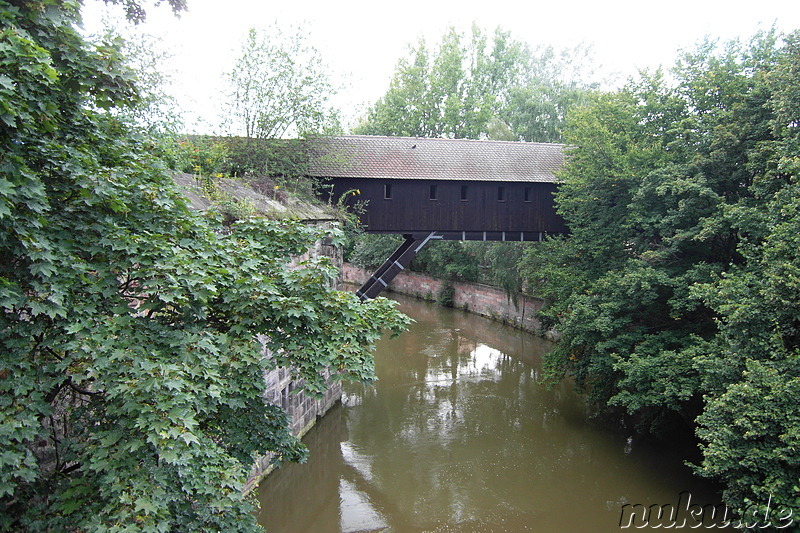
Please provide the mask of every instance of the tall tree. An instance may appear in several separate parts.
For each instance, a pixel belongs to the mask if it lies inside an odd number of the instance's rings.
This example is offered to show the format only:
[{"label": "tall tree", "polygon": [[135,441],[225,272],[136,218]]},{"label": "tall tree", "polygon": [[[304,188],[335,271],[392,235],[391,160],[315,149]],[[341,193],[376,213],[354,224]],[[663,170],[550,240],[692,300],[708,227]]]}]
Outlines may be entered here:
[{"label": "tall tree", "polygon": [[[738,249],[743,260],[713,282],[696,288],[697,293],[718,313],[720,329],[713,350],[701,361],[707,395],[706,408],[698,420],[704,458],[698,470],[702,474],[724,480],[726,500],[738,508],[748,507],[759,516],[767,516],[769,506],[778,526],[778,516],[800,507],[800,454],[797,449],[800,436],[800,410],[797,399],[800,388],[800,245],[800,135],[798,129],[800,116],[800,32],[787,36],[786,45],[773,70],[762,73],[765,89],[760,99],[768,97],[765,107],[774,112],[770,125],[775,140],[760,143],[750,150],[750,161],[756,172],[751,187],[753,198],[730,209],[730,221],[741,237]],[[740,123],[741,128],[751,128],[753,122]]]},{"label": "tall tree", "polygon": [[577,74],[578,66],[587,66],[589,51],[585,46],[557,53],[552,47],[532,48],[498,28],[490,38],[478,26],[473,26],[470,36],[452,29],[445,33],[436,49],[431,52],[423,39],[411,51],[410,55],[399,62],[388,91],[368,112],[362,124],[355,129],[356,133],[366,134],[479,139],[494,136],[510,140],[524,140],[554,142],[559,140],[567,108],[581,101],[583,94],[595,86],[585,80],[589,77]]},{"label": "tall tree", "polygon": [[669,83],[661,73],[646,74],[619,93],[600,96],[572,114],[566,138],[572,146],[556,202],[571,231],[570,237],[529,251],[524,263],[529,280],[552,302],[542,316],[564,336],[546,362],[553,377],[569,371],[602,407],[622,407],[643,430],[698,426],[704,457],[698,471],[726,482],[725,501],[741,514],[751,505],[764,516],[768,506],[797,509],[798,456],[796,449],[800,411],[792,396],[798,389],[798,323],[794,278],[798,267],[797,166],[797,36],[791,37],[783,48],[774,32],[764,32],[747,43],[705,41],[679,58]]},{"label": "tall tree", "polygon": [[487,124],[494,114],[498,97],[519,73],[519,66],[527,49],[520,43],[512,40],[508,33],[497,30],[494,35],[492,49],[488,50],[487,38],[478,27],[474,27],[469,38],[451,28],[444,36],[434,52],[430,53],[423,39],[411,51],[410,57],[400,60],[388,91],[369,111],[363,124],[356,128],[356,133],[367,134],[460,138],[478,138],[486,132]]},{"label": "tall tree", "polygon": [[228,90],[225,101],[223,121],[231,132],[241,134],[249,138],[277,138],[315,133],[329,133],[339,131],[338,114],[331,108],[330,98],[335,92],[321,59],[319,51],[309,44],[302,30],[294,30],[288,35],[280,30],[276,25],[266,30],[249,29],[232,70],[227,74]]},{"label": "tall tree", "polygon": [[[7,531],[257,531],[252,504],[240,493],[254,456],[272,451],[289,460],[303,457],[303,447],[288,432],[285,412],[263,402],[263,371],[270,365],[290,366],[309,392],[319,392],[325,385],[320,369],[330,367],[339,379],[370,379],[373,375],[369,349],[383,327],[400,328],[405,320],[383,299],[361,304],[353,295],[330,290],[326,283],[335,272],[326,260],[309,260],[290,270],[286,263],[320,234],[298,224],[246,219],[226,228],[218,218],[201,218],[191,212],[161,163],[146,152],[150,141],[137,135],[114,109],[135,101],[136,90],[115,46],[88,44],[77,30],[79,3],[52,0],[0,1],[0,375],[0,529]],[[264,334],[273,359],[266,360],[255,334]]]}]

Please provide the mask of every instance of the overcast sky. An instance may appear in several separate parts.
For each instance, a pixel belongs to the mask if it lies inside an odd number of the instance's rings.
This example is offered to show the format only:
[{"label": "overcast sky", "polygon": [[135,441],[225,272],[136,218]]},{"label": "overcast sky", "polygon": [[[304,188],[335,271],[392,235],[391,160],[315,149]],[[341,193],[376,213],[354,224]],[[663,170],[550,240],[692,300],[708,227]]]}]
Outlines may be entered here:
[{"label": "overcast sky", "polygon": [[[394,2],[335,0],[188,0],[189,11],[176,19],[166,7],[151,8],[144,30],[163,39],[166,46],[175,54],[173,67],[177,96],[188,113],[187,120],[191,130],[205,129],[192,117],[203,116],[211,123],[216,120],[223,71],[229,70],[247,28],[303,24],[334,75],[345,87],[337,102],[348,119],[356,116],[385,92],[398,59],[423,35],[433,45],[450,25],[466,31],[474,22],[491,33],[498,26],[511,32],[514,38],[536,45],[573,47],[580,43],[591,43],[597,61],[607,73],[619,73],[623,78],[644,67],[671,66],[678,49],[690,47],[706,35],[724,39],[747,37],[774,24],[783,32],[800,29],[800,0],[676,0],[657,2],[638,0],[574,0],[568,1],[512,0],[401,0]],[[86,0],[84,14],[87,28],[96,27],[102,2]]]}]

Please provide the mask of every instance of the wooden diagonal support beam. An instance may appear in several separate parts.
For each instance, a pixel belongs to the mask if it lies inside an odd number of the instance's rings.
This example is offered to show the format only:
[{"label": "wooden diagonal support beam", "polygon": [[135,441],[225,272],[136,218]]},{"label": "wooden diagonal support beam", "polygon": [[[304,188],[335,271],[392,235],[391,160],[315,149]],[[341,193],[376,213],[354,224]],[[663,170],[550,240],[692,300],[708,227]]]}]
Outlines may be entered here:
[{"label": "wooden diagonal support beam", "polygon": [[370,278],[356,293],[362,301],[369,299],[374,298],[383,291],[399,272],[406,268],[421,249],[432,239],[442,239],[434,231],[422,238],[416,237],[412,235],[405,235],[405,240],[376,271]]}]

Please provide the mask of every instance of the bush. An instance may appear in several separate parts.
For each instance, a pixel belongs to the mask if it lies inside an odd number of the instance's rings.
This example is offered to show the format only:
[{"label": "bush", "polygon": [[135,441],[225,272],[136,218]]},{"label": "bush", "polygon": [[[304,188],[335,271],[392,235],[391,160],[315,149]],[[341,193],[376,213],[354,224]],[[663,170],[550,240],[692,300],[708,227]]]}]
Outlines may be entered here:
[{"label": "bush", "polygon": [[454,301],[455,289],[453,283],[448,280],[441,285],[439,290],[437,291],[436,302],[440,305],[444,307],[454,307]]}]

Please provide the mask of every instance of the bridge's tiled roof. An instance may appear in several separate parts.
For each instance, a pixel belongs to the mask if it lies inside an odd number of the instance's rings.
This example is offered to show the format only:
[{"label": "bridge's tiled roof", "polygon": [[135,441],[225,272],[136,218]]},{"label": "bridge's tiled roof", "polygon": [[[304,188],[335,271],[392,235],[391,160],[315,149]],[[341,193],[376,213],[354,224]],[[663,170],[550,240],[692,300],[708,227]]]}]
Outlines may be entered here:
[{"label": "bridge's tiled roof", "polygon": [[563,164],[563,145],[555,144],[497,141],[370,136],[338,136],[318,139],[312,142],[310,172],[312,176],[387,179],[454,180],[524,182],[557,182],[554,174]]}]

